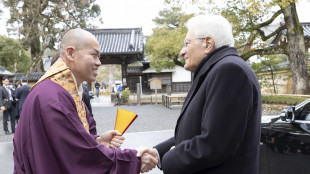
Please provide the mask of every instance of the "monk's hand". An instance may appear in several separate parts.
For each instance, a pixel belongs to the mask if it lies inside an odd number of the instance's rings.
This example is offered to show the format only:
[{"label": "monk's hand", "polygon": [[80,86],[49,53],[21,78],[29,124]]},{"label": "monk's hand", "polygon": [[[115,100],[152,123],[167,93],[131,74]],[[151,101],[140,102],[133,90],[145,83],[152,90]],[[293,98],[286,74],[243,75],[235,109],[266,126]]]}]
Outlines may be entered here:
[{"label": "monk's hand", "polygon": [[123,134],[121,134],[116,130],[110,130],[108,131],[107,131],[102,134],[98,137],[97,137],[96,141],[100,144],[102,144],[106,146],[108,148],[119,148],[125,139],[126,138],[121,135]]},{"label": "monk's hand", "polygon": [[141,146],[136,149],[138,151],[137,156],[137,157],[141,157],[141,165],[140,172],[142,173],[147,172],[155,168],[158,163],[159,159],[157,152],[154,148],[150,148]]}]

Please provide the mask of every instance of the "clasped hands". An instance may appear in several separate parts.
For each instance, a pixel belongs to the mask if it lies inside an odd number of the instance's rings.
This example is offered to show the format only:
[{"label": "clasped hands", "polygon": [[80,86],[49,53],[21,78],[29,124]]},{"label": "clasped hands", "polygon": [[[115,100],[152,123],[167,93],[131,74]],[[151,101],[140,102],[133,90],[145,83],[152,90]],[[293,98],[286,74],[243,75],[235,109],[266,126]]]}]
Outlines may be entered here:
[{"label": "clasped hands", "polygon": [[[136,156],[141,158],[141,173],[147,172],[155,168],[159,161],[158,155],[156,150],[154,148],[150,148],[142,146],[135,149],[138,151]],[[117,130],[110,130],[105,132],[95,139],[100,144],[102,144],[108,148],[119,148],[122,144],[125,139]]]},{"label": "clasped hands", "polygon": [[141,173],[147,172],[155,168],[159,161],[157,150],[153,148],[150,148],[141,146],[136,149],[138,151],[137,156],[137,157],[141,157],[141,170],[140,168]]}]

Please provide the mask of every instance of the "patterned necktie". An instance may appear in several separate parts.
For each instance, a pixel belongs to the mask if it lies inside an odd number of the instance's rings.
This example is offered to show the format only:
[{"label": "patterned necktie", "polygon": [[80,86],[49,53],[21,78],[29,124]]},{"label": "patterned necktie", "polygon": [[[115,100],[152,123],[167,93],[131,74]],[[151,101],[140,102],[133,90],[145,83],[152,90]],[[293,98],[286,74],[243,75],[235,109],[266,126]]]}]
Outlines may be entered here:
[{"label": "patterned necktie", "polygon": [[7,99],[12,100],[11,93],[11,92],[8,86],[5,86],[6,89],[8,93],[8,97],[10,97]]}]

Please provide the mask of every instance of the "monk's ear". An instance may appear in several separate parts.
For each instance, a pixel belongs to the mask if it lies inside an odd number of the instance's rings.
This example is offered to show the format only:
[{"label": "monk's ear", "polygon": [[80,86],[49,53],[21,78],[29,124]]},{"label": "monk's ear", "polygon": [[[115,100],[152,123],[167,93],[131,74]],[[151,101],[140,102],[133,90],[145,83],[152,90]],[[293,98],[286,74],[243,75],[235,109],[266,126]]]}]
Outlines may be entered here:
[{"label": "monk's ear", "polygon": [[73,61],[74,49],[74,47],[70,46],[68,48],[67,46],[65,53],[66,53],[66,57],[69,61]]},{"label": "monk's ear", "polygon": [[205,51],[206,55],[210,54],[214,49],[215,44],[213,38],[209,36],[206,37],[204,43],[205,41],[205,48],[206,46]]}]

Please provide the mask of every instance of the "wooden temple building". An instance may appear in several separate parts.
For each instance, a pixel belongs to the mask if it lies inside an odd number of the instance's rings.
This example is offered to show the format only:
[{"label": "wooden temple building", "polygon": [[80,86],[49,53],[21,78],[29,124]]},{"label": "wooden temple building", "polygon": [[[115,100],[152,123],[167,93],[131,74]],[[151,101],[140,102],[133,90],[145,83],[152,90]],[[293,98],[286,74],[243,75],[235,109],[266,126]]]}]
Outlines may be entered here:
[{"label": "wooden temple building", "polygon": [[102,64],[120,64],[121,66],[122,82],[123,88],[129,87],[130,91],[135,91],[137,82],[143,85],[142,89],[145,89],[147,84],[147,80],[145,76],[142,72],[143,69],[149,67],[128,67],[128,64],[138,61],[143,61],[144,55],[144,36],[142,32],[142,28],[119,28],[117,29],[87,29],[87,31],[91,32],[97,39],[100,45],[101,53],[100,60]]}]

